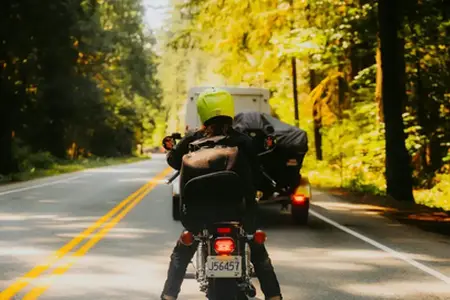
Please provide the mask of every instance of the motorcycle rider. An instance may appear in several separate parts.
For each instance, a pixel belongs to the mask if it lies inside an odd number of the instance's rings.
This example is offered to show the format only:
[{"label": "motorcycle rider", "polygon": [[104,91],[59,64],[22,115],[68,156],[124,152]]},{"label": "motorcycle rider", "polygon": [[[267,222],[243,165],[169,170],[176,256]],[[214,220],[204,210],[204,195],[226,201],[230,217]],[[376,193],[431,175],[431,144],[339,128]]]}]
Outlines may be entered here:
[{"label": "motorcycle rider", "polygon": [[[258,177],[259,171],[259,166],[256,153],[253,149],[252,139],[247,136],[234,130],[232,127],[234,115],[234,100],[231,94],[224,90],[215,88],[211,88],[200,94],[197,103],[197,110],[201,120],[204,125],[200,130],[188,134],[171,150],[167,153],[167,161],[170,166],[177,170],[181,169],[182,161],[182,157],[189,152],[189,144],[196,140],[206,137],[222,135],[228,136],[229,146],[237,146],[240,153],[246,156],[250,168],[245,168],[249,171],[248,174],[238,174],[245,178],[248,183],[248,189],[246,198],[251,212],[244,225],[247,231],[254,231],[256,229],[255,218],[257,204],[255,199],[256,191],[253,184]],[[177,299],[187,268],[197,249],[198,243],[194,243],[190,246],[185,246],[178,240],[175,247],[174,247],[168,271],[168,276],[160,299],[168,300]],[[251,258],[257,276],[266,299],[273,300],[282,300],[279,283],[267,251],[264,245],[248,242],[252,253]]]}]

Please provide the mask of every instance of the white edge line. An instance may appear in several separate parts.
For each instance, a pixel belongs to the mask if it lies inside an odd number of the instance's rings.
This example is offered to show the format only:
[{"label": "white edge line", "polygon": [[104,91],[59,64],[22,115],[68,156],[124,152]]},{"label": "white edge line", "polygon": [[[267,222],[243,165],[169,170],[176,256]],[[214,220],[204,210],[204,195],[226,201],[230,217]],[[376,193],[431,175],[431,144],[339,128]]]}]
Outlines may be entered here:
[{"label": "white edge line", "polygon": [[441,280],[446,283],[450,285],[450,278],[443,274],[419,262],[418,262],[404,254],[403,254],[376,241],[371,239],[340,224],[310,209],[310,213],[314,216],[329,224],[334,226],[343,231],[379,249],[391,254],[393,256],[423,271],[436,278]]},{"label": "white edge line", "polygon": [[76,176],[58,180],[45,183],[36,185],[32,185],[32,186],[15,189],[9,190],[2,192],[0,192],[0,196],[10,194],[12,193],[24,191],[37,188],[53,185],[72,180],[87,176],[91,176],[93,174],[84,174],[82,175]]}]

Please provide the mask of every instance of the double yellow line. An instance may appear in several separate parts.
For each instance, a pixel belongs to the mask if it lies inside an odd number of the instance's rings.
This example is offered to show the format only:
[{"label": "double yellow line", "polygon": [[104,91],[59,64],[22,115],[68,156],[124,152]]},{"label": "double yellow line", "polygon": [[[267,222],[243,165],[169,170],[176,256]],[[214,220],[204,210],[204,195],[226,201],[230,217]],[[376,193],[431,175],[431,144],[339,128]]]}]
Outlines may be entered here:
[{"label": "double yellow line", "polygon": [[[167,168],[152,179],[146,184],[125,199],[105,215],[58,250],[48,259],[46,263],[38,265],[16,281],[0,293],[0,300],[9,300],[29,285],[31,281],[37,278],[43,273],[49,269],[67,254],[76,246],[91,235],[95,231],[103,225],[106,224],[102,229],[98,231],[82,246],[71,256],[69,262],[54,269],[50,275],[61,275],[71,268],[77,260],[84,255],[96,244],[134,207],[162,180],[170,173],[171,169]],[[37,286],[24,296],[24,300],[36,299],[46,291],[50,287],[50,283],[44,286]]]}]

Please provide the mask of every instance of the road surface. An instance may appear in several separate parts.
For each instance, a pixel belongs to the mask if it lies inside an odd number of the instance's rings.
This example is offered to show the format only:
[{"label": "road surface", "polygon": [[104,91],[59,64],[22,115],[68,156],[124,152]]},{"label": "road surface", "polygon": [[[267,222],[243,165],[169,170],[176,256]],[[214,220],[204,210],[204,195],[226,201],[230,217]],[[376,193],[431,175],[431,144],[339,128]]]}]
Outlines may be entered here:
[{"label": "road surface", "polygon": [[[170,206],[170,188],[161,181],[169,173],[163,156],[156,155],[152,160],[133,164],[101,168],[13,185],[0,187],[0,279],[1,299],[152,299],[158,299],[165,279],[169,256],[182,227],[171,219]],[[292,224],[288,214],[280,214],[278,207],[264,207],[265,227],[268,234],[267,246],[276,269],[285,299],[450,299],[450,241],[446,238],[402,225],[376,215],[373,207],[363,207],[343,202],[326,194],[315,192],[309,226],[300,227]],[[187,278],[184,283],[179,299],[204,299],[195,280]],[[264,299],[263,294],[259,291],[256,299]]]}]

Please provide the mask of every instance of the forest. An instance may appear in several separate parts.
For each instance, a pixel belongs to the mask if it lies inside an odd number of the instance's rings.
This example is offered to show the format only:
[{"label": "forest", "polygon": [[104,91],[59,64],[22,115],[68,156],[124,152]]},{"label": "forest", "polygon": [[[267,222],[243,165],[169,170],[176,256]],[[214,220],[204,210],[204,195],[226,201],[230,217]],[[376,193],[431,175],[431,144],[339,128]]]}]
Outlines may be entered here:
[{"label": "forest", "polygon": [[141,0],[40,0],[3,0],[0,5],[0,173],[4,176],[52,166],[56,162],[99,157],[108,158],[134,156],[141,148],[159,145],[163,134],[181,130],[182,111],[188,88],[198,85],[226,85],[263,87],[271,90],[273,114],[288,123],[297,125],[308,132],[310,148],[303,170],[314,185],[320,187],[339,187],[354,191],[391,196],[396,199],[450,210],[450,1],[440,0],[168,0],[169,13],[161,31],[153,32],[144,25],[144,8]]},{"label": "forest", "polygon": [[140,0],[105,1],[101,0],[40,0],[6,0],[0,2],[0,174],[6,175],[49,167],[59,161],[91,157],[120,157],[132,155],[135,148],[151,140],[157,116],[161,110],[161,96],[160,85],[157,79],[157,57],[153,50],[155,42],[154,36],[143,25],[144,9]]},{"label": "forest", "polygon": [[221,0],[170,0],[171,13],[158,37],[162,42],[162,53],[158,73],[162,90],[162,104],[168,115],[168,131],[179,131],[179,113],[183,106],[187,89],[195,85],[232,85],[265,87],[272,91],[271,105],[275,116],[291,124],[296,124],[294,95],[296,89],[299,126],[309,134],[310,150],[304,166],[312,184],[323,187],[341,187],[349,190],[381,195],[387,194],[398,200],[419,203],[450,211],[450,2],[443,0],[310,0],[306,1],[258,0],[225,1]]}]

